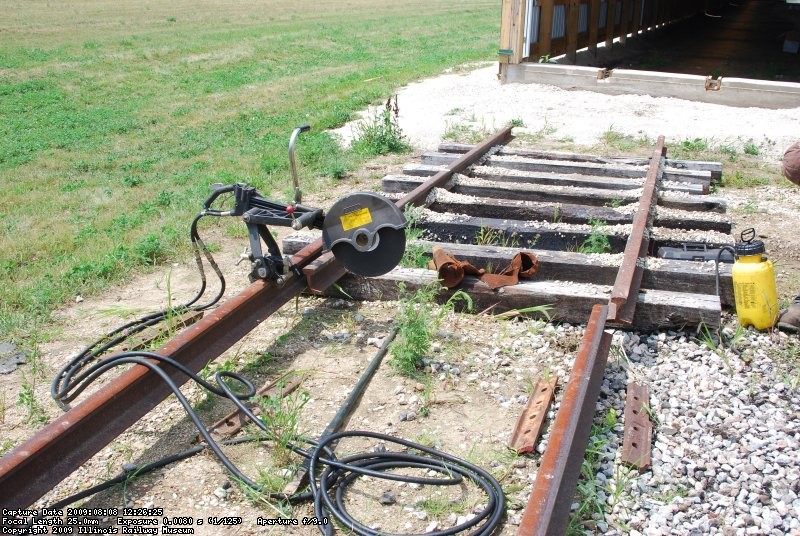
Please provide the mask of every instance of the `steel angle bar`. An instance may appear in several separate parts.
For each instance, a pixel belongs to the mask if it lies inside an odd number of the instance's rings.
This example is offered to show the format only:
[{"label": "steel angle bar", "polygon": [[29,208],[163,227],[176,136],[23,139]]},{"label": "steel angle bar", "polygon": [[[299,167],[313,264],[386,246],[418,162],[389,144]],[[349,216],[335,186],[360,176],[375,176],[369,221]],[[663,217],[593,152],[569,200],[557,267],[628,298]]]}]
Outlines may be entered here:
[{"label": "steel angle bar", "polygon": [[652,424],[647,409],[649,405],[650,390],[648,386],[632,382],[628,384],[624,414],[624,426],[623,445],[621,458],[623,463],[643,471],[651,466],[651,461]]},{"label": "steel angle bar", "polygon": [[657,185],[663,173],[666,152],[664,136],[659,136],[651,158],[639,204],[632,225],[631,232],[627,241],[622,264],[617,274],[609,302],[609,321],[630,325],[632,323],[643,273],[643,268],[638,260],[647,255],[649,244],[649,237],[654,217],[653,207],[657,197]]},{"label": "steel angle bar", "polygon": [[407,205],[419,205],[424,202],[431,190],[438,187],[442,187],[455,173],[460,173],[480,159],[495,146],[507,144],[513,139],[512,131],[512,127],[509,126],[502,129],[498,132],[477,145],[449,166],[448,169],[440,171],[426,181],[397,201],[396,204],[401,209]]},{"label": "steel angle bar", "polygon": [[545,536],[564,534],[568,525],[570,512],[598,398],[611,342],[611,335],[604,331],[609,306],[597,304],[593,308],[554,422],[551,429],[547,447],[543,456],[537,476],[517,534],[521,536]]},{"label": "steel angle bar", "polygon": [[[134,366],[39,431],[0,460],[0,507],[8,508],[28,506],[55,486],[116,437],[146,414],[171,393],[155,373],[142,366]],[[290,276],[282,285],[261,281],[254,283],[169,341],[157,352],[177,360],[195,371],[199,371],[211,360],[220,355],[306,287],[305,279]],[[302,268],[322,252],[322,241],[318,240],[304,248],[292,258],[292,262]],[[186,376],[166,366],[168,373],[179,386],[186,381]]]}]

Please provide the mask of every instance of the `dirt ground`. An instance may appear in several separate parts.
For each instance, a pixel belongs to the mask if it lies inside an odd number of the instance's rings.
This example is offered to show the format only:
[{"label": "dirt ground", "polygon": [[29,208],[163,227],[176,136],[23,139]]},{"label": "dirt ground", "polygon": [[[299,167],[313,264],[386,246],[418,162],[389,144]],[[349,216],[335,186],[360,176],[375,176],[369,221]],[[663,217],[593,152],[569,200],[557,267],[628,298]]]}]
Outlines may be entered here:
[{"label": "dirt ground", "polygon": [[[486,468],[501,482],[510,501],[502,534],[514,534],[535,474],[539,456],[518,457],[505,447],[515,422],[537,377],[555,375],[566,381],[582,331],[580,327],[448,313],[439,328],[424,378],[405,379],[384,362],[347,427],[384,433],[432,446]],[[289,303],[207,368],[211,370],[242,370],[257,386],[290,370],[304,378],[298,392],[308,393],[308,400],[299,412],[301,431],[309,437],[318,437],[390,330],[397,303],[359,303],[346,300],[302,297]],[[38,374],[28,364],[0,378],[0,392],[5,392],[1,428],[4,440],[18,443],[32,433],[26,406],[16,401],[23,374],[33,382],[36,399],[49,420],[61,413],[49,398],[49,382],[56,370],[85,345],[123,321],[166,305],[168,292],[175,303],[191,295],[198,284],[191,259],[177,259],[173,264],[158,268],[100,296],[87,298],[55,313],[59,336],[42,345]],[[160,517],[191,516],[196,534],[219,534],[219,527],[196,522],[214,517],[241,517],[241,523],[226,532],[237,534],[315,534],[313,526],[260,527],[256,519],[284,517],[300,519],[314,515],[308,503],[292,507],[246,492],[210,454],[202,453],[87,499],[81,508],[161,508]],[[480,511],[487,500],[471,485],[446,490],[370,480],[358,484],[345,501],[365,524],[389,532],[422,532],[448,527]],[[191,447],[196,432],[174,396],[170,397],[36,504],[39,508],[118,474],[126,463],[139,465]],[[716,194],[726,197],[737,231],[754,226],[776,264],[780,298],[786,302],[800,290],[800,237],[794,227],[800,224],[800,190],[783,186],[765,186],[738,190],[722,189]],[[290,467],[277,467],[272,447],[250,443],[226,449],[246,473],[279,490],[291,477]],[[245,241],[225,238],[218,229],[205,230],[220,250],[215,254],[226,275],[230,295],[245,287],[247,268],[236,263]],[[341,185],[341,191],[329,191],[307,201],[325,206],[343,192],[376,187],[379,179],[413,157],[378,160]],[[228,401],[214,401],[191,381],[183,390],[209,424],[232,409]],[[378,440],[357,440],[340,443],[339,451],[350,453],[382,448]],[[380,504],[386,493],[394,497],[393,504]],[[100,516],[103,524],[113,523],[113,516]],[[779,165],[771,156],[768,165]]]}]

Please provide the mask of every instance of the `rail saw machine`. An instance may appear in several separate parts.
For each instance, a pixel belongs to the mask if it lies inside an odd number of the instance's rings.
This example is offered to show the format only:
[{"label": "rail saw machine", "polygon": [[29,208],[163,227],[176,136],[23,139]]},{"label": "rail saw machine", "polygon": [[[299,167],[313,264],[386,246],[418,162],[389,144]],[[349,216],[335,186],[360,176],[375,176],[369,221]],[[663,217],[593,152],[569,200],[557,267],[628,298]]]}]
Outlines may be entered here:
[{"label": "rail saw machine", "polygon": [[[325,251],[330,251],[347,270],[358,275],[373,277],[387,273],[399,263],[405,251],[405,218],[395,204],[378,194],[371,192],[358,192],[347,195],[337,201],[325,214],[322,209],[302,205],[302,196],[295,161],[295,144],[300,134],[310,130],[310,125],[302,125],[294,130],[289,140],[289,161],[294,190],[294,202],[288,205],[262,197],[253,187],[240,183],[212,186],[212,194],[205,200],[203,214],[213,216],[240,216],[247,227],[249,244],[242,257],[251,263],[250,280],[280,280],[291,271],[300,277],[303,273],[292,264],[289,257],[282,255],[279,246],[267,226],[282,226],[300,230],[304,228],[321,230]],[[233,208],[226,210],[214,209],[213,205],[224,193],[233,197]],[[266,254],[262,245],[266,245]]]}]

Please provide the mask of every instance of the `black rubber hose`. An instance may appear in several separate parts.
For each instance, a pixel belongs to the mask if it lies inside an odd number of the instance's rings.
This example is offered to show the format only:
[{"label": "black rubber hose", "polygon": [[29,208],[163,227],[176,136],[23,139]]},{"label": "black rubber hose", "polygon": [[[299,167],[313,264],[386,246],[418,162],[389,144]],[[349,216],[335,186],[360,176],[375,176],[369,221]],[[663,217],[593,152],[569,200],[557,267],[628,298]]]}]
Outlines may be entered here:
[{"label": "black rubber hose", "polygon": [[[198,222],[208,214],[202,212],[193,219],[190,228],[190,238],[198,271],[201,281],[200,288],[190,300],[178,306],[151,313],[116,328],[85,348],[68,362],[55,376],[51,385],[51,396],[59,406],[65,411],[69,408],[68,404],[85,389],[84,381],[88,375],[81,372],[90,362],[136,333],[162,322],[172,314],[180,314],[186,311],[204,311],[215,305],[224,294],[226,287],[224,276],[210,251],[198,233]],[[216,295],[204,304],[196,304],[206,292],[207,282],[203,258],[208,262],[218,279],[220,287]]]},{"label": "black rubber hose", "polygon": [[[389,534],[384,531],[375,531],[359,522],[346,511],[343,498],[347,488],[358,476],[367,475],[382,479],[430,485],[460,485],[465,477],[484,490],[489,500],[485,509],[474,518],[449,529],[427,533],[434,536],[446,536],[470,529],[477,529],[471,534],[480,535],[492,534],[505,513],[505,498],[500,484],[486,471],[464,460],[451,455],[413,442],[379,433],[363,431],[346,431],[329,436],[317,448],[311,457],[311,475],[315,474],[319,463],[325,465],[318,482],[312,479],[311,488],[314,499],[315,515],[320,519],[331,516],[358,535]],[[358,454],[333,462],[320,457],[318,452],[329,443],[338,441],[346,437],[369,438],[395,444],[427,454],[421,455],[389,451]],[[413,467],[439,472],[449,477],[440,479],[408,476],[385,472],[386,470]],[[318,527],[324,535],[334,534],[332,525]]]},{"label": "black rubber hose", "polygon": [[[370,536],[387,533],[372,530],[354,518],[345,508],[344,499],[348,487],[362,476],[427,485],[461,485],[465,479],[473,482],[484,491],[488,498],[487,506],[472,519],[449,529],[428,533],[434,536],[448,536],[466,530],[474,530],[472,534],[484,536],[493,533],[505,514],[505,500],[501,486],[488,472],[466,461],[440,451],[402,439],[374,432],[362,431],[348,431],[329,435],[321,442],[302,440],[314,448],[309,452],[291,444],[286,447],[302,456],[310,458],[310,475],[320,475],[310,480],[310,492],[301,493],[290,497],[279,493],[271,493],[270,498],[292,502],[313,499],[315,513],[320,520],[332,517],[357,534]],[[150,352],[128,352],[101,360],[86,369],[81,389],[112,368],[126,364],[138,364],[146,367],[158,375],[174,393],[206,443],[183,452],[169,456],[58,502],[50,508],[59,508],[125,481],[135,475],[141,475],[176,461],[182,460],[210,448],[234,478],[250,488],[263,493],[263,488],[242,473],[225,454],[206,428],[177,385],[158,363],[176,368],[216,395],[228,397],[258,427],[266,434],[262,439],[271,440],[268,428],[241,400],[254,397],[255,388],[249,380],[233,372],[218,372],[215,376],[217,386],[212,385],[175,360]],[[346,438],[367,438],[397,445],[407,451],[388,451],[357,454],[338,460],[330,446]],[[443,478],[417,477],[397,474],[390,471],[404,468],[413,468],[440,473]],[[242,392],[236,392],[225,382],[226,378],[241,383],[246,389]],[[329,523],[317,526],[324,535],[333,534],[333,525]],[[250,437],[221,443],[226,445],[256,440]],[[417,451],[421,454],[411,453],[407,450]]]}]

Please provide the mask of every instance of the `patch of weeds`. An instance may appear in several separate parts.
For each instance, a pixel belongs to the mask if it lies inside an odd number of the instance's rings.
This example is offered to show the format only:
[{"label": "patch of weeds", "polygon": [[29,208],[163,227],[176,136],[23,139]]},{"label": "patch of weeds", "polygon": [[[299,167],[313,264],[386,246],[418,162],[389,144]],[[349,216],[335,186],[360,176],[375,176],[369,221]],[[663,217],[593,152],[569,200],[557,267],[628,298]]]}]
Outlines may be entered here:
[{"label": "patch of weeds", "polygon": [[134,244],[133,248],[133,252],[138,262],[144,265],[155,265],[167,260],[170,252],[170,248],[166,239],[160,234],[150,233]]},{"label": "patch of weeds", "polygon": [[509,122],[509,126],[514,127],[525,127],[525,125],[524,121],[520,118],[514,118]]},{"label": "patch of weeds", "polygon": [[441,440],[437,434],[427,429],[425,429],[413,438],[413,442],[426,447],[440,449],[441,447]]},{"label": "patch of weeds", "polygon": [[249,234],[246,226],[241,223],[241,221],[233,221],[235,222],[230,222],[223,225],[223,230],[225,235],[229,237],[238,238],[248,238]]},{"label": "patch of weeds", "polygon": [[613,124],[611,124],[601,137],[601,142],[605,147],[621,151],[629,151],[633,149],[639,148],[647,145],[649,140],[645,138],[640,138],[620,132],[615,129]]},{"label": "patch of weeds", "polygon": [[749,199],[740,209],[743,213],[748,214],[754,214],[759,212],[759,208],[757,203],[753,199]]},{"label": "patch of weeds", "polygon": [[14,440],[10,439],[4,439],[0,445],[0,457],[4,456],[5,454],[14,448],[15,444]]},{"label": "patch of weeds", "polygon": [[577,486],[576,499],[579,507],[572,513],[566,533],[571,535],[584,534],[592,534],[596,532],[598,522],[605,520],[607,502],[605,481],[596,477],[608,455],[605,451],[610,441],[609,437],[617,423],[616,409],[610,408],[601,422],[592,424],[589,441],[581,467],[580,474],[580,479]]},{"label": "patch of weeds", "polygon": [[756,156],[760,154],[760,151],[758,146],[751,141],[748,141],[744,146],[744,150],[745,154],[753,156]]},{"label": "patch of weeds", "polygon": [[281,474],[273,467],[265,469],[259,469],[257,478],[254,480],[260,489],[256,490],[246,485],[242,482],[237,482],[245,497],[253,504],[257,506],[266,506],[278,516],[288,519],[294,517],[293,512],[293,506],[287,501],[273,499],[272,495],[281,493],[290,480],[288,476],[281,476]]},{"label": "patch of weeds", "polygon": [[59,186],[60,191],[67,193],[76,191],[86,186],[86,181],[81,179],[71,180],[67,182],[63,183]]},{"label": "patch of weeds", "polygon": [[769,177],[765,176],[750,175],[738,170],[737,170],[732,174],[724,174],[721,181],[723,187],[738,189],[742,189],[752,187],[769,185],[772,181]]},{"label": "patch of weeds", "polygon": [[540,304],[542,305],[531,306],[523,308],[513,309],[494,315],[493,318],[497,319],[512,318],[520,317],[524,315],[531,315],[536,314],[535,316],[540,317],[542,316],[546,318],[548,322],[553,320],[549,312],[553,308],[553,304]]},{"label": "patch of weeds", "polygon": [[660,427],[662,423],[661,422],[659,416],[655,412],[655,410],[651,407],[649,403],[644,402],[640,408],[648,415],[649,419],[653,422],[656,427]]},{"label": "patch of weeds", "polygon": [[546,116],[545,116],[543,124],[536,132],[532,133],[524,132],[516,135],[517,138],[528,143],[535,143],[540,142],[551,136],[557,132],[557,128],[550,124]]},{"label": "patch of weeds", "polygon": [[718,151],[726,156],[730,162],[736,162],[739,158],[738,152],[735,147],[728,145],[723,145],[718,147]]},{"label": "patch of weeds", "polygon": [[382,112],[375,114],[372,118],[362,121],[356,125],[356,135],[352,145],[353,151],[366,156],[375,156],[393,153],[400,154],[410,151],[411,147],[407,142],[398,121],[399,111],[396,95],[392,104],[392,98],[388,99]]},{"label": "patch of weeds", "polygon": [[685,139],[679,142],[667,144],[668,152],[672,158],[679,159],[697,159],[703,153],[707,153],[711,150],[707,139],[703,138],[694,138],[692,139]]},{"label": "patch of weeds", "polygon": [[724,343],[724,342],[721,338],[719,330],[711,331],[706,324],[702,323],[697,327],[697,339],[705,346],[720,357],[730,373],[733,373],[733,369],[730,364]]},{"label": "patch of weeds", "polygon": [[636,474],[635,470],[620,466],[616,466],[614,476],[612,480],[608,482],[607,489],[609,497],[613,497],[613,503],[618,505],[622,498],[629,495],[633,482],[636,478]]},{"label": "patch of weeds", "polygon": [[273,443],[273,454],[276,465],[283,466],[289,465],[292,458],[292,451],[288,447],[304,435],[300,430],[300,413],[310,398],[309,393],[305,391],[292,393],[282,398],[279,394],[283,387],[279,382],[276,395],[258,397],[253,400],[262,408],[261,419],[267,430],[266,435]]},{"label": "patch of weeds", "polygon": [[674,487],[669,485],[655,493],[653,497],[655,501],[657,501],[665,505],[670,505],[675,499],[689,496],[688,495],[688,491],[685,486],[678,484]]},{"label": "patch of weeds", "polygon": [[155,201],[156,205],[162,207],[166,207],[172,204],[175,199],[175,193],[170,191],[165,190],[160,192],[157,196]]},{"label": "patch of weeds", "polygon": [[624,201],[620,198],[612,198],[612,199],[606,202],[604,206],[611,208],[618,208],[623,205]]},{"label": "patch of weeds", "polygon": [[786,340],[785,345],[775,348],[775,350],[770,351],[769,356],[778,366],[781,381],[792,389],[796,389],[800,388],[800,343],[796,338],[792,337]]},{"label": "patch of weeds", "polygon": [[17,405],[21,407],[27,412],[26,423],[37,426],[45,423],[49,420],[43,407],[36,397],[35,390],[35,378],[29,379],[23,372],[21,390],[18,394]]},{"label": "patch of weeds", "polygon": [[479,127],[466,123],[456,123],[446,122],[445,130],[442,136],[442,140],[450,140],[458,143],[473,144],[480,142],[492,133],[483,124]]},{"label": "patch of weeds", "polygon": [[717,353],[720,348],[720,342],[718,334],[711,331],[706,324],[702,323],[698,326],[698,338],[705,347],[713,352]]},{"label": "patch of weeds", "polygon": [[428,375],[424,379],[424,388],[420,395],[421,404],[420,405],[419,412],[420,416],[425,417],[429,416],[431,407],[434,402],[433,383]]},{"label": "patch of weeds", "polygon": [[608,235],[603,232],[606,225],[605,220],[591,219],[589,222],[591,229],[590,233],[586,240],[578,247],[578,252],[587,254],[592,253],[606,253],[611,251],[611,246],[608,237]]},{"label": "patch of weeds", "polygon": [[693,153],[697,153],[708,150],[709,146],[707,141],[703,138],[695,138],[690,140],[685,140],[680,143],[680,147],[685,151]]},{"label": "patch of weeds", "polygon": [[519,243],[519,236],[516,232],[508,233],[504,230],[492,228],[487,226],[483,226],[476,232],[475,241],[475,245],[491,245],[503,247],[518,247]]},{"label": "patch of weeds", "polygon": [[448,313],[453,311],[460,302],[464,302],[469,311],[472,307],[472,301],[470,296],[462,291],[457,291],[441,306],[437,305],[436,299],[443,287],[437,282],[420,288],[415,292],[409,292],[404,284],[400,284],[400,295],[395,322],[399,333],[389,349],[393,357],[390,362],[401,375],[415,378],[422,367],[422,359],[431,351],[431,340],[442,321]]},{"label": "patch of weeds", "polygon": [[416,225],[419,220],[424,209],[421,207],[414,207],[408,204],[404,210],[404,215],[407,223],[405,228],[406,242],[406,248],[403,256],[400,262],[400,266],[415,268],[427,268],[429,258],[423,246],[412,242],[419,240],[425,231]]},{"label": "patch of weeds", "polygon": [[430,496],[416,503],[417,508],[425,512],[433,519],[441,519],[453,513],[458,514],[466,512],[471,508],[471,504],[467,497],[463,497],[459,500],[450,500],[447,496]]}]

